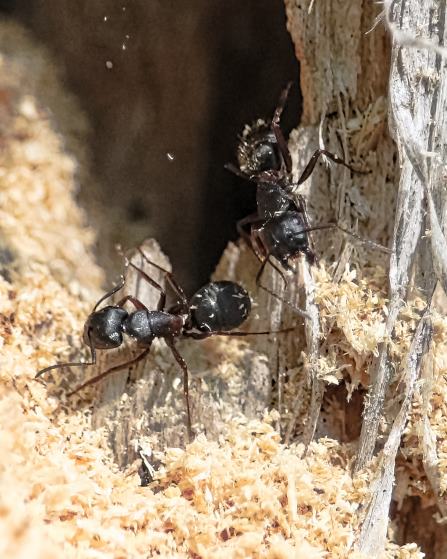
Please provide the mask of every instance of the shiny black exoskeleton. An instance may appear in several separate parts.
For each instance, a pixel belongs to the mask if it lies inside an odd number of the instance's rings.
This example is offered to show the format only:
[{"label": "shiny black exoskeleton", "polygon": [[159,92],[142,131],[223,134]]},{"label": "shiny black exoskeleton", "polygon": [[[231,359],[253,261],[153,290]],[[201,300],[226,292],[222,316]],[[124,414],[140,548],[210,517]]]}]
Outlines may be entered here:
[{"label": "shiny black exoskeleton", "polygon": [[[251,308],[250,298],[246,290],[236,283],[228,281],[220,281],[207,284],[197,291],[186,305],[184,301],[180,304],[181,315],[176,307],[175,312],[158,310],[153,312],[143,307],[129,314],[122,306],[129,299],[136,306],[140,306],[136,299],[130,297],[117,305],[107,306],[90,314],[84,326],[84,340],[86,344],[91,345],[96,349],[111,349],[119,347],[123,342],[124,333],[129,336],[136,342],[137,347],[148,348],[155,338],[166,338],[191,337],[195,330],[199,331],[193,336],[201,338],[232,330],[240,326],[249,315]],[[39,376],[46,371],[42,370]]]},{"label": "shiny black exoskeleton", "polygon": [[320,156],[325,155],[333,161],[355,171],[352,167],[339,157],[323,149],[316,150],[296,183],[292,180],[292,161],[286,140],[281,129],[280,120],[288,95],[291,84],[289,83],[282,93],[272,119],[268,121],[259,120],[250,127],[246,127],[240,139],[237,151],[238,168],[227,164],[227,168],[239,176],[256,183],[257,187],[257,211],[238,222],[237,227],[239,234],[247,243],[261,262],[261,266],[256,279],[258,286],[263,269],[268,262],[278,271],[285,282],[285,278],[280,269],[274,265],[270,258],[278,260],[285,269],[292,270],[289,261],[302,253],[311,264],[317,260],[310,246],[309,232],[316,229],[324,229],[337,227],[347,233],[352,234],[335,224],[319,225],[315,227],[310,226],[304,198],[294,191],[311,175]]},{"label": "shiny black exoskeleton", "polygon": [[240,171],[250,176],[264,171],[275,170],[279,171],[282,165],[281,154],[279,150],[276,137],[272,129],[271,123],[259,119],[250,126],[246,126],[241,136],[237,149],[237,158]]},{"label": "shiny black exoskeleton", "polygon": [[289,210],[272,217],[265,222],[262,227],[253,230],[252,234],[254,239],[259,239],[262,246],[269,248],[270,254],[276,258],[286,270],[293,271],[289,264],[289,260],[293,258],[300,253],[304,254],[307,258],[309,262],[314,263],[315,256],[309,245],[308,235],[305,221],[302,214],[297,211]]},{"label": "shiny black exoskeleton", "polygon": [[[119,347],[124,342],[124,335],[131,337],[137,346],[143,350],[136,358],[111,368],[85,382],[72,391],[69,396],[73,395],[85,387],[96,383],[113,372],[126,368],[140,361],[149,353],[154,338],[163,338],[171,350],[184,375],[184,393],[186,405],[188,437],[192,437],[187,365],[175,347],[175,340],[181,338],[204,339],[213,335],[243,336],[253,334],[267,334],[271,332],[236,332],[232,331],[243,323],[249,315],[251,308],[250,298],[246,290],[236,283],[228,281],[211,282],[200,289],[188,301],[182,289],[171,273],[148,259],[141,249],[137,249],[144,260],[164,273],[178,300],[175,306],[165,309],[166,295],[165,289],[143,271],[131,262],[125,262],[141,275],[143,279],[160,292],[157,310],[150,310],[138,299],[129,295],[120,300],[116,305],[110,305],[96,310],[103,301],[124,287],[125,279],[100,299],[87,319],[84,329],[84,340],[90,349],[92,358],[90,363],[66,363],[53,365],[38,372],[36,378],[53,369],[64,367],[92,365],[96,363],[96,350],[111,349]],[[136,309],[132,312],[127,312],[123,307],[128,301]]]},{"label": "shiny black exoskeleton", "polygon": [[[280,125],[280,121],[291,85],[291,81],[282,92],[277,107],[271,120],[259,119],[250,126],[246,126],[239,140],[237,151],[238,168],[236,172],[251,180],[260,177],[267,172],[277,178],[283,178],[291,172],[292,164],[290,153]],[[233,171],[233,167],[229,166]]]},{"label": "shiny black exoskeleton", "polygon": [[119,347],[123,342],[123,330],[122,325],[128,314],[126,310],[120,307],[114,306],[107,306],[98,311],[94,311],[88,318],[84,326],[84,342],[89,345],[91,342],[96,349],[111,349]]},{"label": "shiny black exoskeleton", "polygon": [[251,308],[251,302],[248,293],[239,285],[230,281],[220,281],[207,284],[196,292],[192,297],[190,301],[191,325],[199,330],[203,332],[210,332],[229,331],[240,326],[249,315]]}]

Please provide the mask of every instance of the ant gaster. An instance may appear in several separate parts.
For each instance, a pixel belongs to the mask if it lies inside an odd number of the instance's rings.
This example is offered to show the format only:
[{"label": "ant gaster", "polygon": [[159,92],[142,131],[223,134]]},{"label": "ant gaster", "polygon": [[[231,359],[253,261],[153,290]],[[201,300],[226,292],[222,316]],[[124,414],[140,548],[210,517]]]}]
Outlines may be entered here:
[{"label": "ant gaster", "polygon": [[[143,351],[135,358],[113,367],[88,380],[70,392],[69,397],[86,387],[96,383],[109,375],[139,362],[149,354],[152,342],[156,338],[163,338],[183,372],[183,385],[187,416],[187,425],[188,439],[192,440],[191,418],[189,396],[188,367],[175,346],[175,340],[179,338],[189,338],[200,340],[213,336],[246,336],[252,334],[269,334],[273,332],[230,332],[245,321],[251,311],[251,300],[246,290],[236,283],[228,281],[219,281],[206,284],[193,295],[189,302],[183,290],[170,272],[148,259],[140,247],[138,251],[146,262],[161,271],[178,299],[177,305],[166,310],[166,290],[142,270],[126,259],[126,267],[130,265],[143,279],[160,292],[157,310],[150,310],[138,299],[130,295],[125,296],[115,305],[109,305],[97,310],[102,302],[124,287],[126,281],[124,275],[121,282],[100,299],[87,319],[84,328],[84,340],[91,350],[91,361],[86,363],[81,362],[57,364],[44,368],[37,373],[36,379],[52,369],[74,366],[96,365],[96,350],[105,350],[119,347],[123,342],[124,334],[130,336]],[[135,312],[128,312],[123,308],[127,301],[135,307]],[[278,331],[287,332],[293,328]]]},{"label": "ant gaster", "polygon": [[[231,164],[225,166],[238,176],[256,183],[257,187],[257,211],[237,222],[238,233],[247,243],[261,263],[256,279],[256,284],[277,298],[275,293],[260,284],[260,278],[268,261],[287,285],[284,275],[271,259],[277,260],[285,270],[294,271],[288,262],[303,253],[310,264],[316,263],[316,257],[311,248],[308,233],[316,230],[336,228],[372,247],[389,252],[386,248],[371,241],[366,241],[335,223],[322,224],[311,227],[304,197],[294,190],[310,177],[320,156],[324,156],[356,173],[364,173],[355,169],[338,156],[324,149],[316,149],[298,180],[294,182],[292,176],[292,158],[285,138],[280,125],[280,121],[291,85],[290,82],[281,94],[278,105],[270,122],[259,120],[244,129],[237,150],[238,168]],[[301,314],[305,314],[299,309],[295,308]]]}]

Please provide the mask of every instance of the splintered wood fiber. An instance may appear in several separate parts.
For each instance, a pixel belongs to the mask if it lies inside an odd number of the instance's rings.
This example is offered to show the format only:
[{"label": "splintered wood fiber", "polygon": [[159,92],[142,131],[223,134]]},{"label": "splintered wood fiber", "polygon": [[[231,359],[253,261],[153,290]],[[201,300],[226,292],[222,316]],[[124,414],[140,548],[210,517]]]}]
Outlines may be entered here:
[{"label": "splintered wood fiber", "polygon": [[[281,443],[277,427],[285,428],[297,414],[291,403],[309,400],[306,355],[291,368],[281,408],[251,420],[241,414],[229,419],[214,439],[201,434],[184,448],[163,448],[153,452],[159,466],[149,487],[141,487],[137,460],[124,470],[113,461],[106,434],[107,426],[93,428],[91,419],[96,399],[71,401],[64,395],[87,371],[54,371],[44,384],[33,380],[37,370],[55,362],[88,357],[81,344],[83,323],[99,295],[102,277],[92,255],[94,235],[74,200],[77,166],[82,160],[82,151],[68,154],[55,115],[66,111],[65,130],[79,141],[85,131],[68,123],[84,122],[82,115],[58,85],[54,68],[45,52],[34,45],[18,27],[3,24],[0,30],[0,107],[3,122],[0,158],[0,219],[2,254],[10,255],[8,266],[3,265],[0,290],[0,558],[137,558],[141,557],[190,558],[361,558],[353,547],[379,460],[352,477],[356,446],[344,436],[347,418],[338,401],[329,401],[325,411],[334,433],[305,447],[297,441],[288,447]],[[357,387],[368,386],[368,366],[384,334],[387,309],[385,272],[378,266],[369,268],[361,278],[349,266],[338,284],[322,264],[313,271],[326,351],[320,354],[319,379],[329,385],[345,385],[349,398]],[[429,374],[432,389],[415,397],[405,438],[401,469],[413,469],[401,494],[419,494],[432,503],[436,500],[422,467],[421,429],[434,433],[441,493],[447,486],[447,430],[446,319],[433,312],[434,333]],[[259,345],[211,340],[197,350],[218,354],[220,363],[210,370],[217,375],[234,367],[235,353],[244,351],[266,356]],[[420,304],[417,294],[403,308],[391,346],[397,360],[408,351]],[[390,540],[386,547],[385,558],[422,558],[416,542],[400,546]],[[226,252],[241,260],[231,268],[226,259],[218,270],[230,279],[249,261],[246,252],[232,245]],[[396,370],[392,387],[399,388],[400,370]],[[296,423],[307,420],[304,406]],[[421,413],[420,401],[424,397],[430,401]],[[161,356],[160,367],[167,367],[168,356]],[[181,384],[175,396],[181,401]],[[383,432],[390,428],[384,420]]]}]

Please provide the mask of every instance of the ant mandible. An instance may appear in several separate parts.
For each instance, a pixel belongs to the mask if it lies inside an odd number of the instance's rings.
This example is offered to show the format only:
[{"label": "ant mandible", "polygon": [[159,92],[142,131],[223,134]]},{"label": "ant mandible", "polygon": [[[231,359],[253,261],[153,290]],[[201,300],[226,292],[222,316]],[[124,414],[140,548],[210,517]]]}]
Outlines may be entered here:
[{"label": "ant mandible", "polygon": [[[143,351],[137,357],[110,368],[83,383],[68,394],[69,397],[86,387],[95,384],[111,374],[142,361],[149,353],[154,338],[162,338],[168,346],[183,373],[183,389],[186,408],[188,438],[191,442],[193,436],[189,396],[189,379],[188,366],[175,346],[175,340],[179,338],[189,338],[200,340],[213,336],[234,336],[261,335],[290,331],[294,328],[277,331],[246,332],[232,331],[246,321],[251,309],[251,300],[246,290],[236,283],[229,281],[218,281],[209,283],[201,288],[188,300],[183,290],[172,273],[150,260],[139,247],[138,250],[145,262],[161,271],[178,299],[177,304],[166,310],[166,290],[145,272],[126,258],[126,269],[129,265],[146,281],[161,293],[156,310],[149,310],[138,298],[126,294],[116,305],[109,305],[97,310],[101,303],[124,287],[126,279],[124,274],[120,283],[114,287],[98,301],[86,321],[84,328],[84,341],[89,347],[91,354],[91,362],[71,362],[53,365],[40,370],[36,375],[36,379],[53,369],[76,366],[88,366],[96,364],[96,350],[114,349],[122,345],[124,333],[130,336]],[[123,307],[129,301],[136,310],[129,313]]]},{"label": "ant mandible", "polygon": [[[270,258],[277,260],[286,271],[294,271],[288,262],[303,253],[310,265],[316,263],[316,257],[310,245],[309,233],[316,230],[336,228],[371,247],[389,252],[388,248],[364,239],[335,223],[321,224],[311,227],[304,197],[296,192],[296,188],[306,181],[311,175],[320,156],[326,156],[336,163],[344,166],[354,172],[364,173],[355,169],[340,157],[324,149],[318,149],[314,152],[298,180],[294,182],[292,178],[292,158],[280,124],[281,117],[291,86],[291,81],[282,92],[272,119],[268,122],[260,119],[243,131],[237,150],[238,167],[227,163],[226,168],[243,178],[256,183],[257,211],[237,222],[237,229],[239,234],[253,251],[261,265],[256,277],[256,284],[277,298],[278,296],[259,282],[267,262],[278,272],[287,286],[287,282],[283,273]],[[295,308],[301,314],[305,314],[299,309]]]}]

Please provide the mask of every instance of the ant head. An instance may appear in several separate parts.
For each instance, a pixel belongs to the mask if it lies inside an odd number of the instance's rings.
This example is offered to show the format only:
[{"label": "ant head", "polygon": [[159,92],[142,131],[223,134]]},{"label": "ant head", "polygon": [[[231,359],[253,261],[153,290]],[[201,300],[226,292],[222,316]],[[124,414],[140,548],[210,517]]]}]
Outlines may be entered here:
[{"label": "ant head", "polygon": [[110,349],[118,347],[123,343],[123,324],[128,315],[127,311],[120,307],[114,306],[106,306],[98,311],[94,311],[88,318],[85,324],[84,331],[84,339],[85,343],[92,346],[96,349]]},{"label": "ant head", "polygon": [[272,170],[277,171],[281,170],[282,162],[275,135],[272,130],[271,124],[259,119],[251,126],[246,126],[241,137],[237,150],[237,157],[240,170],[248,175],[251,175]]},{"label": "ant head", "polygon": [[302,215],[296,211],[285,211],[281,215],[275,216],[266,222],[262,229],[262,234],[263,242],[267,251],[275,258],[280,261],[285,268],[289,270],[288,260],[297,256],[302,253],[306,254],[309,250],[309,237],[306,229],[306,225]]},{"label": "ant head", "polygon": [[192,297],[190,301],[191,317],[193,326],[200,330],[209,332],[228,331],[238,327],[245,321],[249,314],[251,309],[251,300],[246,290],[236,283],[228,281],[219,281],[207,284],[197,291]]}]

